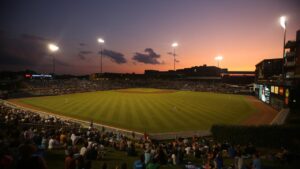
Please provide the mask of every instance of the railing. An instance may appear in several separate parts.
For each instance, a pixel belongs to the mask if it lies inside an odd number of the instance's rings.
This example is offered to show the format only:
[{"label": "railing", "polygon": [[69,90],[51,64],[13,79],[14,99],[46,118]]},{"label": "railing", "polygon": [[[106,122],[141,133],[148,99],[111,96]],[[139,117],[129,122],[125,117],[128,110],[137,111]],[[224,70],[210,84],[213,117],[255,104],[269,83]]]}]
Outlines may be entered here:
[{"label": "railing", "polygon": [[295,66],[296,62],[294,61],[288,61],[286,62],[285,62],[284,66],[289,67]]},{"label": "railing", "polygon": [[290,78],[294,78],[294,72],[287,72],[286,74],[286,78],[289,79]]},{"label": "railing", "polygon": [[285,55],[285,57],[295,57],[296,55],[296,53],[294,52],[286,52]]}]

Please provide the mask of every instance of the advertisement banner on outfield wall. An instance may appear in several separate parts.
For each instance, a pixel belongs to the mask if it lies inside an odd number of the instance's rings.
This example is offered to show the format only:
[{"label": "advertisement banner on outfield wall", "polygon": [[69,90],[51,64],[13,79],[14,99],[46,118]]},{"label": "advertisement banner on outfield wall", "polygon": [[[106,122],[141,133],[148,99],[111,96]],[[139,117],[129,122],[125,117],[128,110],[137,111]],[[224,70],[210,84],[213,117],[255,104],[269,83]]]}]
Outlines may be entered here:
[{"label": "advertisement banner on outfield wall", "polygon": [[276,109],[280,110],[283,107],[287,106],[289,103],[290,91],[288,87],[283,86],[269,85],[257,84],[256,87],[256,94],[258,97],[258,99],[268,104],[269,104]]},{"label": "advertisement banner on outfield wall", "polygon": [[259,90],[258,95],[260,100],[268,104],[270,104],[271,91],[271,87],[267,85],[259,85]]},{"label": "advertisement banner on outfield wall", "polygon": [[279,88],[280,87],[276,86],[274,88],[274,93],[277,94],[278,94],[278,90]]},{"label": "advertisement banner on outfield wall", "polygon": [[289,90],[290,89],[286,88],[285,93],[285,104],[288,105],[289,103]]},{"label": "advertisement banner on outfield wall", "polygon": [[264,102],[269,104],[270,102],[270,88],[267,86],[263,86],[262,101],[264,101]]},{"label": "advertisement banner on outfield wall", "polygon": [[259,92],[258,95],[260,100],[262,100],[263,86],[264,85],[258,85]]}]

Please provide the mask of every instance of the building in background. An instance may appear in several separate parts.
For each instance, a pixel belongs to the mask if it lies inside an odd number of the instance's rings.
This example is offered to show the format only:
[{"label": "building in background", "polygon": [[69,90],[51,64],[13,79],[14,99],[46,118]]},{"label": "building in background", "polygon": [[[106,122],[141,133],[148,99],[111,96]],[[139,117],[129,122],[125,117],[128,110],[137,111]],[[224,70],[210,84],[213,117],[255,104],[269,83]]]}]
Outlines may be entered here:
[{"label": "building in background", "polygon": [[237,85],[249,84],[249,85],[254,83],[255,78],[255,74],[256,75],[254,71],[226,71],[228,72],[223,72],[222,75],[223,83],[230,84],[239,84]]},{"label": "building in background", "polygon": [[255,81],[254,90],[257,97],[264,102],[271,105],[275,108],[280,109],[283,107],[293,106],[298,105],[297,101],[300,101],[300,30],[297,30],[296,40],[292,41],[288,41],[285,45],[285,50],[283,58],[269,59],[265,59],[260,62],[256,65],[255,76]]},{"label": "building in background", "polygon": [[176,71],[172,70],[167,71],[149,70],[145,70],[145,76],[159,78],[163,77],[163,78],[167,77],[180,78],[195,78],[210,79],[214,78],[217,79],[221,79],[221,76],[222,72],[227,72],[227,69],[221,69],[215,66],[208,66],[204,64],[203,66],[196,66],[188,68],[178,69]]},{"label": "building in background", "polygon": [[265,59],[260,62],[257,65],[256,63],[256,67],[255,71],[256,75],[255,77],[257,82],[265,82],[274,79],[278,79],[282,76],[283,68],[283,58],[277,58],[273,59]]},{"label": "building in background", "polygon": [[294,41],[288,41],[285,45],[284,64],[284,76],[287,83],[294,83],[290,85],[299,85],[300,73],[300,30],[298,30],[296,36],[296,40]]},{"label": "building in background", "polygon": [[286,85],[290,86],[289,95],[291,106],[296,106],[300,107],[299,100],[300,102],[300,30],[298,30],[296,34],[296,40],[292,41],[288,41],[285,45],[284,64],[284,80]]},{"label": "building in background", "polygon": [[276,58],[274,59],[265,59],[260,62],[256,64],[255,77],[255,84],[254,88],[256,96],[261,100],[266,103],[272,105],[274,108],[279,109],[286,106],[285,101],[283,90],[285,85],[284,85],[282,76],[283,74],[283,58]]}]

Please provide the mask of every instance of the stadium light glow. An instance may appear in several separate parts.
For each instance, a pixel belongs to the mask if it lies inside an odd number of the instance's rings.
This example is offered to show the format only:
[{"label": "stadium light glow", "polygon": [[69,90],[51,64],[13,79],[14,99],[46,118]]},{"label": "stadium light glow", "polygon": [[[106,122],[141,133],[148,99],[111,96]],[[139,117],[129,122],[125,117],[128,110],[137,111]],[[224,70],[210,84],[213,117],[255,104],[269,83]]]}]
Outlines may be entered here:
[{"label": "stadium light glow", "polygon": [[97,39],[97,40],[100,45],[100,72],[102,75],[102,70],[103,68],[102,69],[103,65],[102,67],[103,62],[102,64],[103,60],[102,62],[103,58],[103,49],[102,45],[105,43],[104,39],[100,38]]},{"label": "stadium light glow", "polygon": [[59,50],[59,48],[56,44],[50,43],[49,45],[48,43],[48,48],[51,52],[55,52]]},{"label": "stadium light glow", "polygon": [[219,68],[219,62],[223,60],[223,56],[219,55],[215,57],[216,62],[217,60],[218,66]]},{"label": "stadium light glow", "polygon": [[286,17],[285,16],[281,16],[279,20],[280,24],[283,29],[286,29]]},{"label": "stadium light glow", "polygon": [[175,66],[176,62],[176,58],[175,49],[178,45],[177,41],[176,43],[175,41],[174,44],[173,42],[171,46],[173,47],[173,51],[174,63],[174,71],[176,71],[176,67]]},{"label": "stadium light glow", "polygon": [[56,44],[52,43],[50,43],[49,45],[48,43],[48,48],[51,53],[53,53],[52,55],[53,69],[52,71],[54,72],[52,72],[54,76],[55,72],[55,54],[53,54],[59,50],[59,48]]},{"label": "stadium light glow", "polygon": [[178,45],[177,41],[176,43],[175,41],[172,45],[173,48],[177,47]]},{"label": "stadium light glow", "polygon": [[219,61],[223,60],[223,56],[219,56],[221,55],[215,57],[216,62],[217,61]]},{"label": "stadium light glow", "polygon": [[105,43],[104,39],[100,38],[97,39],[98,43],[102,44]]}]

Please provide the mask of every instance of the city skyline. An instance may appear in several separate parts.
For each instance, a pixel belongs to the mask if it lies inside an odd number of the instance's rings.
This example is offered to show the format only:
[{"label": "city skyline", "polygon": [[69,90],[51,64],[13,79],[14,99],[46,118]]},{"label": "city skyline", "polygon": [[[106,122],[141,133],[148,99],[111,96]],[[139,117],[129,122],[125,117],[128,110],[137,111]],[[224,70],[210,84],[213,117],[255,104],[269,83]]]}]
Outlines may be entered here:
[{"label": "city skyline", "polygon": [[[202,65],[212,65],[231,70],[242,70],[247,71],[254,70],[257,63],[264,59],[282,57],[283,39],[283,30],[279,23],[279,17],[283,15],[287,17],[287,35],[286,40],[294,40],[296,32],[300,27],[300,19],[299,3],[295,0],[282,1],[278,0],[254,1],[245,1],[229,0],[225,1],[153,1],[149,2],[143,1],[90,1],[86,3],[78,1],[72,3],[67,1],[51,1],[1,2],[1,17],[2,21],[0,29],[0,56],[1,70],[19,70],[30,69],[42,72],[52,72],[52,56],[55,55],[56,69],[57,74],[86,74],[100,72],[100,45],[96,40],[102,37],[105,41],[103,45],[103,72],[142,73],[147,69],[162,70],[173,70],[172,42],[177,42],[176,53],[176,69]],[[59,50],[55,53],[48,52],[47,47],[50,42],[59,45]],[[219,63],[215,60],[215,56],[223,55],[224,59]]]}]

